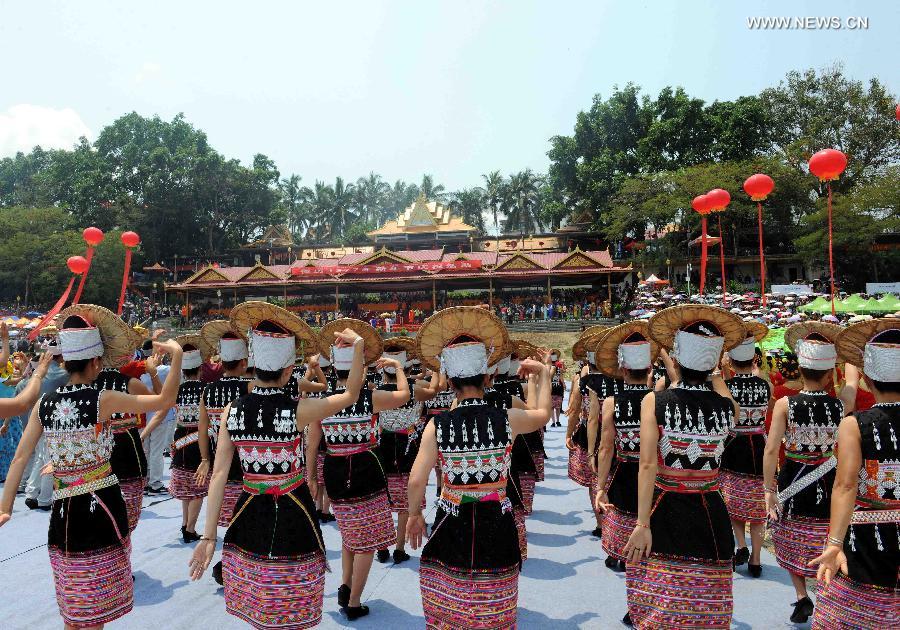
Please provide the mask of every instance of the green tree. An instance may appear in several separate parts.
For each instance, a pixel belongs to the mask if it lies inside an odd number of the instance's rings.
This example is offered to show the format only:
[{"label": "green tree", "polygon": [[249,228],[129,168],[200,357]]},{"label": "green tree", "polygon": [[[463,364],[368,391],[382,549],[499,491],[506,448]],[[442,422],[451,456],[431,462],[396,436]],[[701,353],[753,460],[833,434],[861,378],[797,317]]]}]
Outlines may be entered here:
[{"label": "green tree", "polygon": [[499,216],[505,194],[505,184],[504,179],[498,170],[481,176],[484,180],[485,201],[492,213],[494,229],[495,233],[499,234]]},{"label": "green tree", "polygon": [[464,189],[456,192],[451,195],[451,203],[459,214],[464,222],[472,226],[477,228],[480,232],[484,232],[484,219],[483,214],[485,207],[485,195],[482,189],[475,187],[476,188]]}]

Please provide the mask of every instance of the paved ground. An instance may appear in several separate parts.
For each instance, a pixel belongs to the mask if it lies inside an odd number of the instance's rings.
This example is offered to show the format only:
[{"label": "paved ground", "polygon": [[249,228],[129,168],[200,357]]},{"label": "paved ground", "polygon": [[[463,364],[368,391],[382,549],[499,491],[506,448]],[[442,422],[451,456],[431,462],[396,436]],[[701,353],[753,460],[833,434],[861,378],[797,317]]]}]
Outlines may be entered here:
[{"label": "paved ground", "polygon": [[[589,535],[595,524],[587,508],[587,492],[567,479],[563,429],[553,429],[547,433],[547,480],[537,488],[534,513],[527,523],[529,534],[529,556],[520,579],[519,628],[548,630],[624,628],[619,622],[625,611],[624,577],[605,569],[599,541]],[[141,521],[133,537],[133,567],[136,577],[134,611],[108,628],[184,630],[241,628],[245,626],[225,613],[222,591],[208,574],[200,581],[192,584],[187,577],[192,546],[180,543],[180,505],[172,499],[146,498]],[[18,497],[12,521],[0,531],[0,628],[61,628],[46,549],[47,512],[29,511]],[[339,614],[335,598],[340,577],[339,536],[334,523],[323,527],[329,561],[337,572],[327,574],[323,628],[350,627],[396,630],[424,627],[418,584],[418,557],[398,567],[375,564],[364,597],[372,612],[369,617],[350,624]],[[794,600],[787,574],[775,565],[773,557],[764,551],[764,577],[754,580],[739,572],[734,581],[735,603],[734,628],[789,628],[790,603]]]}]

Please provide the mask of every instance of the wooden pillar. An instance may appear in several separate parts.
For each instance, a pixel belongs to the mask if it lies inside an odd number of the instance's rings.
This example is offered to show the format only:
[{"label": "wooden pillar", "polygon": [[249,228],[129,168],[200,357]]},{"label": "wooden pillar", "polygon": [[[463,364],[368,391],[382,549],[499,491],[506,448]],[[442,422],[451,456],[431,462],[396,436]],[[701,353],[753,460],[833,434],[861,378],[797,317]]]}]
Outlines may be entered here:
[{"label": "wooden pillar", "polygon": [[493,277],[489,276],[489,306],[492,307],[493,305],[493,285],[492,278]]},{"label": "wooden pillar", "polygon": [[231,306],[236,306],[238,303],[238,295],[236,287],[234,290],[233,297],[233,305]]},{"label": "wooden pillar", "polygon": [[548,304],[552,302],[551,286],[551,282],[549,273],[548,272],[547,279],[547,296]]},{"label": "wooden pillar", "polygon": [[339,313],[339,286],[336,282],[335,289],[335,313]]},{"label": "wooden pillar", "polygon": [[611,278],[611,274],[607,272],[607,278],[608,298],[611,309],[612,307],[612,299]]},{"label": "wooden pillar", "polygon": [[436,283],[434,279],[432,281],[432,295],[433,307],[433,311],[437,311],[436,304]]},{"label": "wooden pillar", "polygon": [[187,315],[185,324],[186,323],[187,325],[187,320],[189,320],[191,315],[191,308],[190,303],[189,290],[185,290],[185,299],[186,311]]},{"label": "wooden pillar", "polygon": [[283,304],[286,309],[287,307],[287,286],[286,282],[283,286]]}]

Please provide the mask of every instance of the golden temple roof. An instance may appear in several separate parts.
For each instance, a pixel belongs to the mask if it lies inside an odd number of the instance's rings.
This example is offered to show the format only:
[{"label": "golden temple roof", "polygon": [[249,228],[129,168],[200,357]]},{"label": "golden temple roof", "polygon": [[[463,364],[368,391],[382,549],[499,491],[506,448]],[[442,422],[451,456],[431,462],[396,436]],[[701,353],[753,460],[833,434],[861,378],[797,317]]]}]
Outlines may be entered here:
[{"label": "golden temple roof", "polygon": [[465,223],[453,214],[449,208],[435,201],[427,201],[424,195],[420,195],[412,204],[398,215],[397,219],[388,221],[380,228],[368,233],[369,236],[375,236],[406,233],[457,232],[476,232],[476,228]]}]

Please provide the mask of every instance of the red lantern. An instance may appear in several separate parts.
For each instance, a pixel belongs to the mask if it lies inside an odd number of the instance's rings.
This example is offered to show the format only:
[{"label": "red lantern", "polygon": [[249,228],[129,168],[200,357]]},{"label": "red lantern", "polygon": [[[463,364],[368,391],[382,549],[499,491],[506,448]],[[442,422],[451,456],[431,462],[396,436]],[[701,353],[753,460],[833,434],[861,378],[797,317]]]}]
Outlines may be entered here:
[{"label": "red lantern", "polygon": [[743,187],[746,193],[750,196],[753,201],[760,201],[765,200],[768,195],[774,190],[775,184],[773,179],[767,175],[763,174],[754,174],[745,180]]},{"label": "red lantern", "polygon": [[127,231],[122,233],[121,237],[121,241],[125,247],[136,247],[140,242],[140,238],[138,234],[132,231]]},{"label": "red lantern", "polygon": [[709,191],[706,196],[709,204],[710,210],[714,212],[723,212],[730,202],[730,195],[726,190],[719,188]]},{"label": "red lantern", "polygon": [[70,271],[74,274],[82,274],[88,269],[88,262],[85,257],[76,255],[77,256],[72,256],[67,259],[67,265]]},{"label": "red lantern", "polygon": [[897,104],[895,111],[895,116],[897,120],[900,120],[900,104]]},{"label": "red lantern", "polygon": [[693,210],[697,212],[702,215],[705,215],[709,213],[709,207],[707,195],[699,195],[693,199],[691,205]]},{"label": "red lantern", "polygon": [[845,154],[835,149],[824,149],[814,154],[809,160],[808,164],[811,173],[818,177],[820,181],[824,182],[836,180],[846,168],[847,164],[847,158]]},{"label": "red lantern", "polygon": [[89,227],[83,230],[83,237],[86,242],[89,246],[95,246],[101,243],[104,237],[104,233],[98,228],[94,227]]}]

